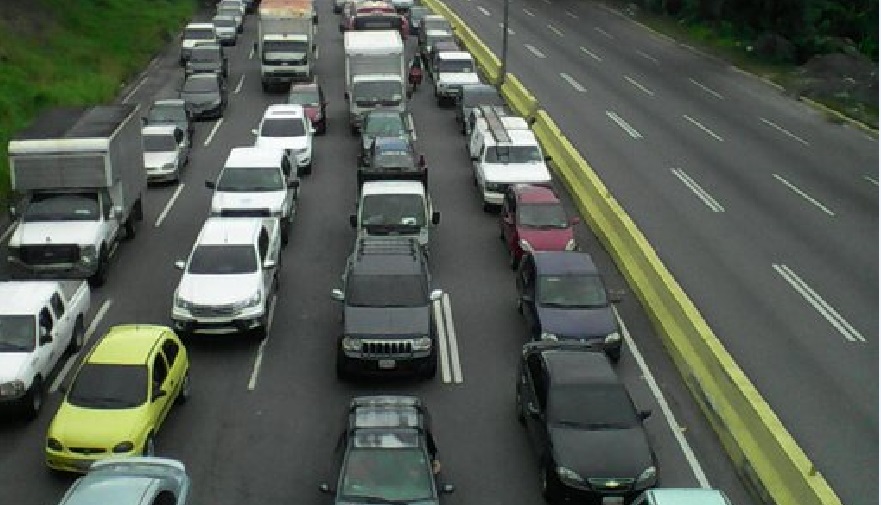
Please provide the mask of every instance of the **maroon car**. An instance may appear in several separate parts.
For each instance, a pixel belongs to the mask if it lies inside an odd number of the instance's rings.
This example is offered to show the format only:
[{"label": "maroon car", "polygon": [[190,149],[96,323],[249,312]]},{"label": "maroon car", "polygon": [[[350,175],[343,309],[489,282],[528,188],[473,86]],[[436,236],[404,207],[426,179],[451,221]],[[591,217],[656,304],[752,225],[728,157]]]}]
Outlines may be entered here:
[{"label": "maroon car", "polygon": [[317,134],[322,135],[326,133],[327,126],[326,111],[327,102],[325,101],[323,92],[320,86],[316,83],[308,83],[304,84],[292,84],[288,97],[288,103],[302,105],[307,116],[316,130]]},{"label": "maroon car", "polygon": [[511,267],[516,269],[524,252],[577,250],[577,246],[573,233],[572,226],[581,222],[578,217],[569,218],[556,194],[551,187],[523,184],[509,186],[505,194],[500,214],[500,235],[508,250]]}]

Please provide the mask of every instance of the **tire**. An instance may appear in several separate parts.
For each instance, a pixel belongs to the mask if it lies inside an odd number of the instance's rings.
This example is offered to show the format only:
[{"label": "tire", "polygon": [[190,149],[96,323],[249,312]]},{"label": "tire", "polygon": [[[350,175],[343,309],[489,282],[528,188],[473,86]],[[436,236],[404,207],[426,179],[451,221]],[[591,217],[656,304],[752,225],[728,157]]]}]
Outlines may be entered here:
[{"label": "tire", "polygon": [[23,404],[27,418],[32,420],[37,418],[43,406],[45,393],[41,376],[36,376],[30,388],[26,393]]},{"label": "tire", "polygon": [[188,370],[184,376],[182,382],[180,391],[178,395],[175,400],[175,403],[179,405],[186,403],[189,399],[191,393],[190,390],[190,375]]},{"label": "tire", "polygon": [[268,92],[269,90],[269,85],[265,82],[263,82],[261,83],[262,87],[262,91],[264,92]]},{"label": "tire", "polygon": [[133,209],[133,216],[136,221],[143,221],[144,216],[143,212],[142,201],[140,198],[135,202]]},{"label": "tire", "polygon": [[142,456],[155,456],[155,440],[152,433],[147,436],[144,445],[142,449]]},{"label": "tire", "polygon": [[311,175],[312,173],[312,169],[313,165],[311,161],[310,162],[304,169],[304,173],[307,175]]},{"label": "tire", "polygon": [[342,355],[342,351],[338,351],[337,354],[335,370],[336,370],[336,375],[338,379],[343,382],[347,382],[351,379],[351,375],[346,368],[344,355]]},{"label": "tire", "polygon": [[69,355],[72,355],[79,351],[82,347],[84,342],[84,336],[83,321],[81,317],[78,317],[75,323],[72,336],[66,350]]},{"label": "tire", "polygon": [[559,498],[559,488],[553,475],[553,471],[546,463],[541,466],[540,473],[541,490],[544,498],[549,504],[554,504],[558,502]]},{"label": "tire", "polygon": [[509,254],[509,264],[512,270],[516,271],[519,265],[519,261],[514,250],[515,249],[508,248]]},{"label": "tire", "polygon": [[517,312],[522,315],[523,313],[523,308],[522,301],[518,296],[516,307]]},{"label": "tire", "polygon": [[134,209],[131,214],[124,224],[125,236],[126,240],[131,240],[136,236],[137,232],[135,222]]},{"label": "tire", "polygon": [[482,207],[484,212],[487,213],[488,213],[492,212],[493,208],[492,204],[488,203],[489,202],[484,202]]},{"label": "tire", "polygon": [[606,352],[607,356],[612,363],[613,364],[618,364],[621,358],[621,349],[619,346],[619,348]]},{"label": "tire", "polygon": [[89,279],[89,284],[93,287],[98,287],[103,286],[106,281],[108,264],[109,260],[106,249],[103,245],[98,260],[98,268],[94,274]]},{"label": "tire", "polygon": [[287,219],[282,221],[281,228],[281,244],[282,248],[286,247],[289,242],[290,236],[290,229],[292,225],[292,220],[290,217]]}]

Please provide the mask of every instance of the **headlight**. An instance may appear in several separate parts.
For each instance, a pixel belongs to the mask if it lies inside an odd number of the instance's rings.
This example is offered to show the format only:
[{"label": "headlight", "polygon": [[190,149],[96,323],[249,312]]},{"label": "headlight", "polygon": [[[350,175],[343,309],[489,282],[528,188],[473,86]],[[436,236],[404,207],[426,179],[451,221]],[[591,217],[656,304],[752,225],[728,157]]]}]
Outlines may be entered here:
[{"label": "headlight", "polygon": [[261,302],[262,298],[262,294],[260,290],[258,290],[252,295],[242,304],[243,308],[250,308],[258,306]]},{"label": "headlight", "polygon": [[341,346],[344,351],[356,352],[361,350],[362,344],[361,339],[352,337],[344,337],[341,342]]},{"label": "headlight", "polygon": [[62,451],[63,447],[61,443],[57,439],[53,438],[48,438],[47,441],[47,447],[52,450],[55,451]]},{"label": "headlight", "polygon": [[83,246],[80,246],[80,256],[84,258],[93,258],[97,257],[97,248],[93,245],[87,245]]},{"label": "headlight", "polygon": [[640,475],[637,480],[637,485],[644,484],[652,481],[656,479],[657,474],[656,467],[652,465],[646,468]]},{"label": "headlight", "polygon": [[541,340],[556,341],[558,340],[558,338],[554,333],[548,332],[542,332],[541,335]]},{"label": "headlight", "polygon": [[162,169],[168,170],[170,169],[174,169],[175,167],[175,163],[167,163],[162,166]]},{"label": "headlight", "polygon": [[561,481],[573,483],[580,484],[584,483],[584,479],[574,471],[565,467],[559,466],[556,468],[556,472]]},{"label": "headlight", "polygon": [[191,310],[193,304],[187,300],[184,299],[178,296],[175,296],[174,303],[175,306],[182,309],[187,310]]},{"label": "headlight", "polygon": [[524,239],[520,239],[519,241],[519,245],[521,249],[525,252],[533,252],[533,248],[530,243],[526,240]]},{"label": "headlight", "polygon": [[412,343],[412,347],[413,351],[426,351],[430,349],[432,342],[429,337],[419,337],[421,338],[414,339]]},{"label": "headlight", "polygon": [[617,343],[621,341],[621,337],[620,332],[616,331],[609,334],[605,337],[604,342],[606,344],[613,344]]},{"label": "headlight", "polygon": [[18,397],[24,394],[26,388],[22,380],[16,380],[8,382],[0,384],[0,397]]},{"label": "headlight", "polygon": [[134,444],[130,441],[124,441],[115,445],[112,450],[115,453],[126,453],[131,452],[134,448]]},{"label": "headlight", "polygon": [[578,246],[577,243],[574,238],[568,241],[565,247],[566,252],[567,251],[572,251],[577,250]]}]

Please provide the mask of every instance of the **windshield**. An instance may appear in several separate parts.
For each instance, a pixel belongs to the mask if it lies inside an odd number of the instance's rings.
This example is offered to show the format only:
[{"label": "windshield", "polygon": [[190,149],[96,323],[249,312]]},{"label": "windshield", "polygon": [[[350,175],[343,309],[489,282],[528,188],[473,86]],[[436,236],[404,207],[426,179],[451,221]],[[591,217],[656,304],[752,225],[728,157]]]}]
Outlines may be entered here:
[{"label": "windshield", "polygon": [[359,15],[354,18],[353,26],[355,30],[399,30],[401,27],[401,19],[397,16],[369,16]]},{"label": "windshield", "polygon": [[305,53],[307,45],[305,41],[287,40],[289,41],[264,41],[263,48],[264,53]]},{"label": "windshield", "polygon": [[354,275],[350,277],[347,286],[347,303],[351,306],[388,307],[418,307],[427,305],[427,288],[424,282],[424,277],[417,275],[386,275]]},{"label": "windshield", "polygon": [[568,274],[559,276],[553,275],[543,275],[538,277],[538,290],[539,304],[543,306],[570,308],[597,308],[606,307],[609,303],[604,285],[599,275],[575,275]]},{"label": "windshield", "polygon": [[215,40],[215,34],[213,29],[205,28],[190,28],[184,30],[184,39],[189,40]]},{"label": "windshield", "polygon": [[454,59],[438,58],[438,72],[447,73],[474,73],[474,65],[472,59]]},{"label": "windshield", "polygon": [[177,147],[177,143],[172,135],[154,135],[143,135],[143,147],[145,152],[167,152],[174,151]]},{"label": "windshield", "polygon": [[396,114],[370,114],[367,119],[364,131],[365,135],[376,137],[390,137],[403,135],[407,130],[400,115]]},{"label": "windshield", "polygon": [[232,29],[237,28],[237,22],[232,18],[221,18],[219,19],[214,19],[213,22],[216,27],[221,28]]},{"label": "windshield", "polygon": [[554,203],[546,204],[521,204],[517,213],[519,225],[524,227],[541,228],[564,229],[569,228],[569,222],[561,205]]},{"label": "windshield", "polygon": [[0,318],[0,352],[29,352],[35,350],[35,318],[31,315],[2,315]]},{"label": "windshield", "polygon": [[218,93],[218,86],[217,79],[209,75],[207,78],[199,76],[190,77],[185,80],[182,90],[183,93]]},{"label": "windshield", "polygon": [[109,409],[133,408],[143,404],[147,397],[147,383],[148,371],[145,365],[129,365],[85,363],[79,371],[71,387],[66,400],[73,405],[86,408]]},{"label": "windshield", "polygon": [[424,451],[418,448],[402,448],[398,449],[380,448],[359,448],[350,450],[343,471],[340,486],[341,498],[346,501],[358,501],[358,497],[364,499],[375,498],[404,502],[433,499],[433,484],[428,462]]},{"label": "windshield", "polygon": [[543,158],[539,149],[537,146],[487,146],[485,154],[484,161],[490,163],[510,163],[512,164],[519,163],[542,162]]},{"label": "windshield", "polygon": [[23,213],[22,221],[26,222],[49,221],[97,221],[100,217],[100,209],[97,192],[90,194],[35,194]]},{"label": "windshield", "polygon": [[216,275],[227,275],[252,273],[258,271],[258,263],[254,248],[250,245],[199,245],[191,256],[187,271],[191,274]]},{"label": "windshield", "polygon": [[462,93],[463,99],[463,105],[466,107],[474,107],[478,105],[488,105],[492,106],[499,105],[505,105],[504,99],[499,94],[493,90],[479,91],[470,91],[464,88]]},{"label": "windshield", "polygon": [[548,421],[552,423],[593,429],[628,428],[637,425],[637,420],[632,403],[623,385],[619,384],[594,384],[590,385],[574,384],[562,384],[553,386],[549,392],[548,407]]},{"label": "windshield", "polygon": [[147,122],[150,123],[154,123],[171,122],[175,123],[180,122],[186,122],[186,114],[182,106],[154,106],[148,111]]},{"label": "windshield", "polygon": [[218,14],[225,16],[230,16],[236,18],[241,16],[241,11],[238,7],[232,6],[223,6],[218,9]]},{"label": "windshield", "polygon": [[260,137],[298,137],[305,136],[305,126],[302,118],[268,118],[263,121],[260,133]]},{"label": "windshield", "polygon": [[372,82],[356,82],[354,85],[354,98],[357,105],[364,106],[376,105],[395,106],[399,104],[403,97],[402,84],[398,81],[376,81]]},{"label": "windshield", "polygon": [[199,47],[193,49],[190,57],[190,61],[195,62],[217,62],[221,61],[219,51],[215,48],[197,48]]},{"label": "windshield", "polygon": [[293,90],[289,96],[288,102],[289,104],[310,105],[319,105],[319,96],[317,91],[305,91],[307,90],[299,91],[293,92]]},{"label": "windshield", "polygon": [[238,192],[249,192],[276,191],[285,189],[285,183],[280,170],[278,167],[227,167],[222,170],[216,186],[217,191]]},{"label": "windshield", "polygon": [[382,225],[405,225],[417,227],[425,226],[425,212],[424,201],[421,195],[415,194],[380,194],[365,196],[362,201],[361,216],[363,226]]}]

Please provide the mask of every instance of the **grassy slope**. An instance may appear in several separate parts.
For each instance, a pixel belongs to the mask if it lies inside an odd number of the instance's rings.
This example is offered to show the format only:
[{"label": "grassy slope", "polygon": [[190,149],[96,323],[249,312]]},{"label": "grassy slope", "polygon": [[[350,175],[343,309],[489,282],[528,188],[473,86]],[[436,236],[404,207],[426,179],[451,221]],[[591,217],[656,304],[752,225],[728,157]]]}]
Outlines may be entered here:
[{"label": "grassy slope", "polygon": [[0,202],[4,202],[9,188],[7,145],[9,138],[37,115],[42,109],[56,105],[80,105],[105,103],[112,100],[121,85],[139,72],[149,61],[154,53],[165,44],[195,12],[198,3],[194,0],[26,0],[26,4],[0,15],[0,83]]}]

